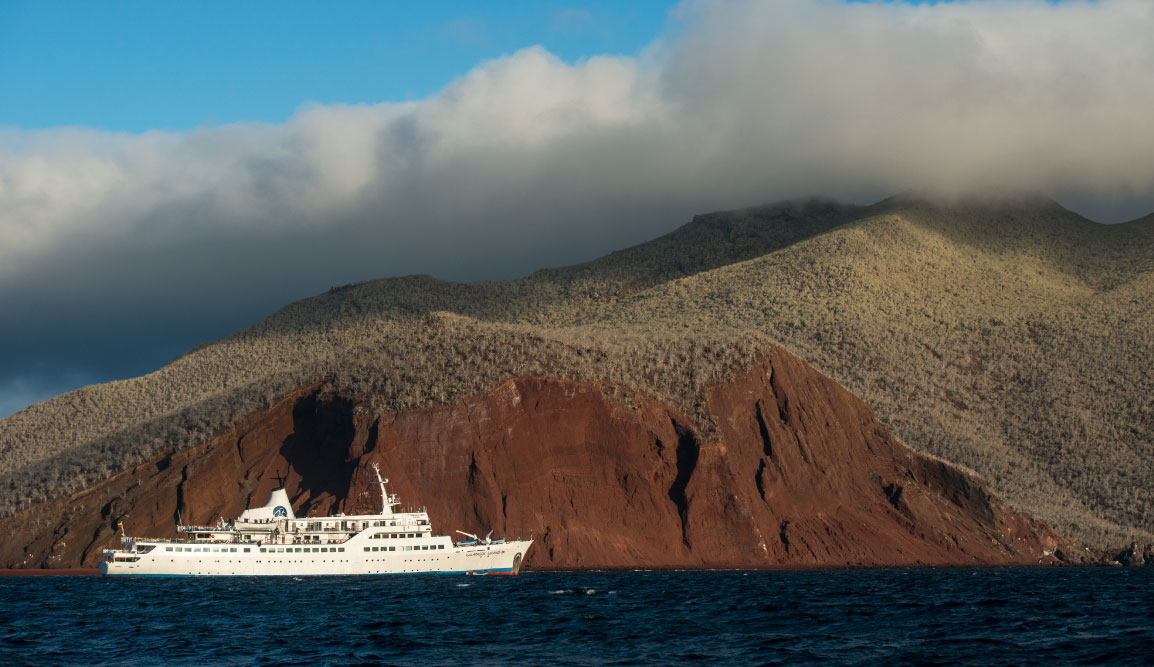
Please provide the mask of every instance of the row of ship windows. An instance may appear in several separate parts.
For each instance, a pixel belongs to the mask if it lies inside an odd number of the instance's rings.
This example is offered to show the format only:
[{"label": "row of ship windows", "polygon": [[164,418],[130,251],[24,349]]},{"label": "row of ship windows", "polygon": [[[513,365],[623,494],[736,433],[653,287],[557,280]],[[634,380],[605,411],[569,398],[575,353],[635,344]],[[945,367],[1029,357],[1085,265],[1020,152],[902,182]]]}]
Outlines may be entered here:
[{"label": "row of ship windows", "polygon": [[323,553],[332,552],[343,552],[346,550],[342,547],[271,547],[269,548],[259,548],[260,553],[291,553],[314,553],[319,552]]},{"label": "row of ship windows", "polygon": [[[285,560],[265,561],[257,560],[256,563],[259,564],[264,563],[272,565],[287,564],[298,564],[305,563],[305,561],[291,561]],[[342,562],[350,562],[347,560],[322,560],[321,563],[326,563],[331,562],[335,563]],[[315,565],[317,561],[313,561],[309,563]]]},{"label": "row of ship windows", "polygon": [[[264,563],[273,564],[296,563],[305,563],[306,561],[300,560],[271,560],[269,561],[255,560],[255,563],[259,564]],[[213,563],[245,563],[245,559],[230,560],[212,560]],[[321,563],[336,562],[349,562],[346,560],[337,560],[326,560],[318,561]],[[206,562],[202,559],[197,559],[196,562],[201,563]],[[311,564],[315,564],[319,562],[314,560],[312,561],[308,561]]]},{"label": "row of ship windows", "polygon": [[[319,552],[323,553],[334,552],[343,552],[346,550],[342,547],[281,547],[271,548],[260,548],[259,553],[302,553]],[[173,551],[178,552],[237,552],[237,548],[233,547],[176,547],[166,546],[165,550],[169,552]],[[248,553],[252,550],[248,547],[244,547],[243,552]]]},{"label": "row of ship windows", "polygon": [[[413,546],[405,546],[401,548],[402,551],[425,550],[443,550],[445,545],[415,545]],[[396,551],[397,547],[393,546],[371,547],[367,546],[363,548],[365,552],[388,551]]]},{"label": "row of ship windows", "polygon": [[[341,530],[346,530],[350,527],[355,530],[372,527],[391,527],[414,528],[412,524],[398,526],[397,521],[369,521],[363,522],[351,521],[353,522],[345,521],[328,523],[316,522],[306,522],[299,520],[291,522],[298,526],[304,522],[306,530],[337,530],[339,525]],[[272,523],[277,521],[277,519],[267,519],[250,521],[248,523]],[[416,526],[424,526],[429,524],[424,520],[417,520]]]},{"label": "row of ship windows", "polygon": [[371,539],[387,539],[410,538],[417,538],[423,536],[420,534],[396,533],[378,533],[370,536]]}]

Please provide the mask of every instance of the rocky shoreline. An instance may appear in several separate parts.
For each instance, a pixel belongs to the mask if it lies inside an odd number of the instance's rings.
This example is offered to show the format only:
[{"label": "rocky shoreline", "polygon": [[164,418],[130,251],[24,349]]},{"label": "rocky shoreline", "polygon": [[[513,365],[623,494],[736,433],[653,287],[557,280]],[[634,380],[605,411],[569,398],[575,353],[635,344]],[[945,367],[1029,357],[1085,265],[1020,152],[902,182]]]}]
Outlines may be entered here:
[{"label": "rocky shoreline", "polygon": [[[773,565],[739,568],[649,568],[645,567],[567,568],[541,567],[525,570],[525,573],[663,571],[703,572],[726,571],[823,571],[848,570],[934,569],[1042,568],[1089,567],[1154,567],[1154,544],[1147,545],[1135,555],[1131,548],[1118,552],[1113,551],[1091,552],[1081,559],[1067,559],[1055,553],[1057,560],[1033,564],[976,565],[856,565],[834,566],[797,564],[789,565]],[[0,577],[81,576],[101,576],[97,568],[0,568]]]}]

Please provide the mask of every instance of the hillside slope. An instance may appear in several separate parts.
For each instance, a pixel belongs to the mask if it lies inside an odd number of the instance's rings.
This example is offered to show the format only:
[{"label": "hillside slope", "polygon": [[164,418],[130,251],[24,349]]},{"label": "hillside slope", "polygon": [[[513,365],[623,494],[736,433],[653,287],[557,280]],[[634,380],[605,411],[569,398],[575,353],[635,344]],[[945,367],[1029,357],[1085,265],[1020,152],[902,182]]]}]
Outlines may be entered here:
[{"label": "hillside slope", "polygon": [[953,211],[916,202],[883,202],[868,217],[775,253],[647,290],[603,317],[604,327],[614,327],[620,320],[644,322],[655,330],[710,327],[753,328],[785,343],[876,407],[902,438],[917,447],[977,470],[1001,494],[1076,533],[1102,535],[1114,525],[1150,530],[1154,521],[1149,490],[1154,482],[1154,376],[1147,365],[1154,356],[1154,319],[1150,310],[1154,283],[1154,225],[1144,222],[1103,228],[1040,201],[1014,206],[970,206]]},{"label": "hillside slope", "polygon": [[608,397],[602,386],[536,378],[511,379],[490,392],[444,407],[376,414],[359,410],[360,400],[306,386],[267,410],[249,415],[206,444],[166,454],[82,492],[0,519],[0,529],[11,538],[0,544],[0,567],[88,567],[117,539],[116,522],[122,519],[129,533],[175,537],[174,518],[207,525],[266,499],[280,473],[298,515],[375,511],[379,506],[372,465],[380,464],[405,502],[427,507],[438,528],[536,537],[525,563],[531,568],[844,566],[849,565],[991,565],[1051,563],[1067,545],[1042,524],[1008,510],[975,479],[942,462],[912,452],[893,439],[862,402],[782,349],[770,347],[751,369],[705,391],[703,408],[721,428],[714,438],[704,440],[681,413],[659,402],[638,396],[629,407]]},{"label": "hillside slope", "polygon": [[323,381],[331,392],[370,397],[360,409],[375,413],[448,404],[485,393],[510,378],[529,375],[616,386],[619,402],[644,393],[680,411],[707,438],[720,428],[702,406],[705,388],[743,372],[771,341],[780,341],[872,405],[905,443],[975,469],[1011,502],[1084,539],[1118,541],[1154,530],[1151,489],[1154,464],[1154,376],[1147,367],[1154,351],[1154,218],[1108,227],[1087,221],[1040,197],[939,204],[905,194],[865,208],[812,200],[702,216],[667,236],[580,266],[543,271],[518,281],[460,284],[414,276],[346,286],[297,303],[228,338],[198,348],[148,377],[78,390],[0,420],[0,510],[6,512],[83,487],[167,449],[206,442],[243,416],[267,408],[300,387]]}]

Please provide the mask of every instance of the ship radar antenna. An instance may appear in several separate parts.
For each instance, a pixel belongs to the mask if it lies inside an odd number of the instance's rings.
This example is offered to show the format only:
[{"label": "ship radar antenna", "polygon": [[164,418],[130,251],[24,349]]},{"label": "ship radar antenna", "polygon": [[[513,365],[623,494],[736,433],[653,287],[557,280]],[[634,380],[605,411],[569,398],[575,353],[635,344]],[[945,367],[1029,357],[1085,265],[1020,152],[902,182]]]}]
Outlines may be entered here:
[{"label": "ship radar antenna", "polygon": [[285,482],[287,473],[286,469],[286,475],[276,474],[273,475],[273,478],[277,480],[278,484],[277,488],[285,488]]}]

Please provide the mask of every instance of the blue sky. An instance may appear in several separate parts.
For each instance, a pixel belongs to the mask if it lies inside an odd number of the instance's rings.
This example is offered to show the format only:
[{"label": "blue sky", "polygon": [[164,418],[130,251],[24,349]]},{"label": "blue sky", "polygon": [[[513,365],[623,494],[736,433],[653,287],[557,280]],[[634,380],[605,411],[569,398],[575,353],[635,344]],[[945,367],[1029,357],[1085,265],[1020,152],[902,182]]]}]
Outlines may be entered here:
[{"label": "blue sky", "polygon": [[0,4],[0,124],[34,129],[74,124],[130,133],[151,129],[179,129],[241,121],[280,122],[305,103],[372,103],[428,97],[482,61],[537,44],[569,62],[602,53],[634,55],[662,32],[671,2],[646,0],[626,2],[352,2],[25,2],[9,0]]},{"label": "blue sky", "polygon": [[[35,128],[78,125],[116,131],[172,130],[243,121],[281,122],[304,103],[371,103],[426,98],[482,61],[537,44],[570,63],[597,54],[636,55],[666,29],[669,12],[678,3],[661,0],[554,2],[393,2],[349,1],[334,3],[286,1],[107,2],[8,0],[0,4],[0,125]],[[907,4],[924,4],[929,0],[901,0]]]}]

